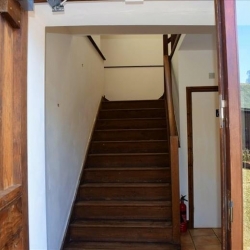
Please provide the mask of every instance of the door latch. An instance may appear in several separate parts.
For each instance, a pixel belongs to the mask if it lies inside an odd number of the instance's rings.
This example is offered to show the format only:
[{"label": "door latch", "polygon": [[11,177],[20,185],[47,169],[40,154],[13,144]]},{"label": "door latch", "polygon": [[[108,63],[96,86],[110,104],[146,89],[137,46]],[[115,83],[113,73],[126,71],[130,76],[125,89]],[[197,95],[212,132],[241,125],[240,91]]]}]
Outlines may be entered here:
[{"label": "door latch", "polygon": [[220,108],[219,106],[220,110],[219,114],[220,116],[220,128],[224,128],[225,114],[225,108],[227,105],[226,99],[225,101],[224,99],[223,101],[222,96],[220,93],[219,98],[219,104]]},{"label": "door latch", "polygon": [[229,201],[228,207],[229,209],[229,214],[230,222],[233,222],[233,204],[234,206],[233,201]]}]

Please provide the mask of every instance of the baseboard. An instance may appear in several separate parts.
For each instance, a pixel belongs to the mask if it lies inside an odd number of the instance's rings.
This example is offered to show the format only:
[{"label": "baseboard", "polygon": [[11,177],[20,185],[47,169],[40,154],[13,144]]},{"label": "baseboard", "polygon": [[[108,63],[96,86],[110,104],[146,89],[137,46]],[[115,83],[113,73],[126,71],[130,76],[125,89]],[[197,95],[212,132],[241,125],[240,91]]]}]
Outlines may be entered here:
[{"label": "baseboard", "polygon": [[103,97],[102,97],[99,103],[99,108],[98,106],[97,112],[95,116],[95,118],[93,122],[92,129],[88,140],[88,144],[82,166],[79,177],[76,187],[74,196],[71,204],[71,208],[70,208],[67,220],[66,227],[64,228],[64,232],[61,245],[60,250],[63,250],[63,247],[67,238],[67,231],[70,221],[71,216],[73,211],[74,205],[76,198],[78,190],[82,176],[86,162],[90,147],[90,143],[91,143],[97,120],[99,112],[101,108],[101,104],[103,99]]}]

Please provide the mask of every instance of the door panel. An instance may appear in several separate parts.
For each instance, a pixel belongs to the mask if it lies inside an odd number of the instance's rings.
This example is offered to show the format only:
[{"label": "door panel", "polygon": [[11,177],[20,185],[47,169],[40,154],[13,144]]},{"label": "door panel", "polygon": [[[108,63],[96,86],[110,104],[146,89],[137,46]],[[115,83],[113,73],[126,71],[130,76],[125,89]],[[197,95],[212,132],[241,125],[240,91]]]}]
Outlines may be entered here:
[{"label": "door panel", "polygon": [[[236,0],[215,0],[215,8],[216,18],[218,62],[219,84],[219,91],[224,101],[225,107],[222,106],[223,113],[222,126],[220,131],[221,153],[221,168],[222,190],[222,245],[225,250],[243,249],[242,238],[243,240],[242,221],[242,164],[241,125],[238,78],[238,67],[237,48],[235,14],[235,6]],[[233,209],[231,209],[230,202],[231,200],[233,203]]]},{"label": "door panel", "polygon": [[194,228],[221,228],[221,194],[220,185],[221,181],[220,174],[219,135],[219,118],[216,117],[216,109],[218,109],[218,92],[194,92],[192,96],[192,104],[193,112],[192,110],[193,132],[193,160],[194,182]]},{"label": "door panel", "polygon": [[14,29],[9,22],[0,14],[0,109],[0,249],[28,249],[28,226],[27,191],[27,110],[27,106],[26,102],[27,90],[27,12],[21,11],[21,29]]},{"label": "door panel", "polygon": [[241,103],[240,108],[242,124],[242,156],[243,164],[242,162],[243,179],[242,183],[243,191],[243,249],[245,250],[250,249],[250,66],[249,62],[250,52],[250,24],[247,20],[249,13],[245,12],[250,6],[249,2],[247,2],[236,0],[237,24],[237,38],[239,61],[239,78],[238,85],[240,89],[240,95]]}]

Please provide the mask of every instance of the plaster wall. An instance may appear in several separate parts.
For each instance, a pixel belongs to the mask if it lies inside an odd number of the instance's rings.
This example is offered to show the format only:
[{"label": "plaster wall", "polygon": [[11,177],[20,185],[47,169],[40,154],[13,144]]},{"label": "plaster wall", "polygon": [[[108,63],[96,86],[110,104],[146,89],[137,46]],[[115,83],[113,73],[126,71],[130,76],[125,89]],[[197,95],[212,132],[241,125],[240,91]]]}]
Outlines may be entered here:
[{"label": "plaster wall", "polygon": [[46,187],[47,221],[47,231],[48,249],[60,249],[69,216],[70,209],[78,186],[78,182],[83,163],[101,98],[103,94],[104,78],[103,61],[93,47],[88,38],[67,34],[47,33],[46,38],[46,55],[45,112],[45,131],[46,135],[45,139],[46,157]]},{"label": "plaster wall", "polygon": [[[187,136],[187,126],[186,91],[186,87],[191,86],[213,86],[218,85],[217,76],[217,70],[216,51],[210,50],[197,50],[191,51],[179,50],[175,56],[179,57],[174,60],[178,60],[178,81],[179,103],[179,126],[180,143],[179,154],[180,176],[180,193],[184,195],[188,195],[188,159]],[[209,73],[215,73],[216,79],[209,79]],[[208,136],[207,140],[212,140],[215,138],[211,138]],[[194,154],[194,158],[196,157]]]},{"label": "plaster wall", "polygon": [[[105,67],[120,67],[122,68],[105,68],[105,97],[110,100],[136,100],[157,99],[161,97],[164,91],[163,58],[163,39],[162,35],[120,35],[114,36],[102,36],[101,42],[102,44],[102,50],[107,60],[105,62]],[[137,67],[139,66],[155,66],[153,67]]]}]

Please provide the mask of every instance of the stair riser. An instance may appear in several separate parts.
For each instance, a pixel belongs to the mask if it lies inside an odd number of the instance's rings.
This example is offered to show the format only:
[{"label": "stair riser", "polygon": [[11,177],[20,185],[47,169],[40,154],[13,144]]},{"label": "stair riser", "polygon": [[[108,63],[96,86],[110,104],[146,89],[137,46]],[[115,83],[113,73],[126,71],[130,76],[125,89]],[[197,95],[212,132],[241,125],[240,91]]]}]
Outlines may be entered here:
[{"label": "stair riser", "polygon": [[86,164],[87,168],[92,168],[96,167],[100,168],[111,167],[159,167],[164,167],[168,166],[169,161],[169,157],[167,153],[162,155],[111,155],[102,155],[88,156],[87,162]]},{"label": "stair riser", "polygon": [[95,131],[93,135],[93,141],[117,141],[146,140],[167,140],[167,130],[165,129],[160,129],[158,130],[137,130],[107,131]]},{"label": "stair riser", "polygon": [[171,187],[81,187],[78,194],[78,199],[81,200],[126,200],[130,201],[143,200],[170,200],[171,195],[170,188]]},{"label": "stair riser", "polygon": [[123,120],[98,120],[96,125],[96,129],[100,129],[98,130],[105,129],[137,129],[156,128],[166,128],[166,120],[165,118],[163,119],[147,119],[139,120],[135,119]]},{"label": "stair riser", "polygon": [[178,250],[182,249],[179,246],[165,243],[124,243],[118,242],[120,243],[112,242],[114,243],[106,242],[80,242],[74,243],[74,242],[69,244],[71,245],[63,249],[68,250],[74,250],[78,249],[85,250],[89,249],[96,250],[146,250]]},{"label": "stair riser", "polygon": [[99,119],[118,119],[137,118],[156,118],[165,117],[165,110],[163,109],[149,109],[147,110],[104,110],[100,111],[98,118]]},{"label": "stair riser", "polygon": [[108,241],[119,242],[117,241],[126,242],[166,242],[170,240],[172,235],[172,230],[168,228],[133,228],[127,227],[123,228],[111,227],[96,227],[76,228],[72,226],[70,228],[70,236],[71,240],[78,240],[85,239],[85,241]]},{"label": "stair riser", "polygon": [[132,171],[128,170],[124,171],[112,170],[98,171],[100,170],[94,171],[89,171],[85,170],[84,173],[82,180],[82,183],[103,183],[107,182],[114,183],[133,183],[137,182],[141,183],[152,182],[160,183],[165,182],[170,182],[170,171],[169,169],[163,170],[145,170],[140,170]]},{"label": "stair riser", "polygon": [[116,219],[121,220],[119,219],[138,220],[171,220],[171,207],[161,206],[150,207],[146,206],[125,206],[127,207],[121,206],[94,206],[88,205],[86,206],[76,206],[74,210],[74,219]]},{"label": "stair riser", "polygon": [[168,152],[168,143],[167,141],[157,142],[152,141],[150,142],[99,142],[95,142],[91,143],[90,149],[89,153],[93,154],[100,153],[104,154],[105,153],[161,153]]},{"label": "stair riser", "polygon": [[159,100],[157,101],[136,101],[118,102],[102,102],[101,109],[135,109],[152,108],[165,108],[164,100]]}]

